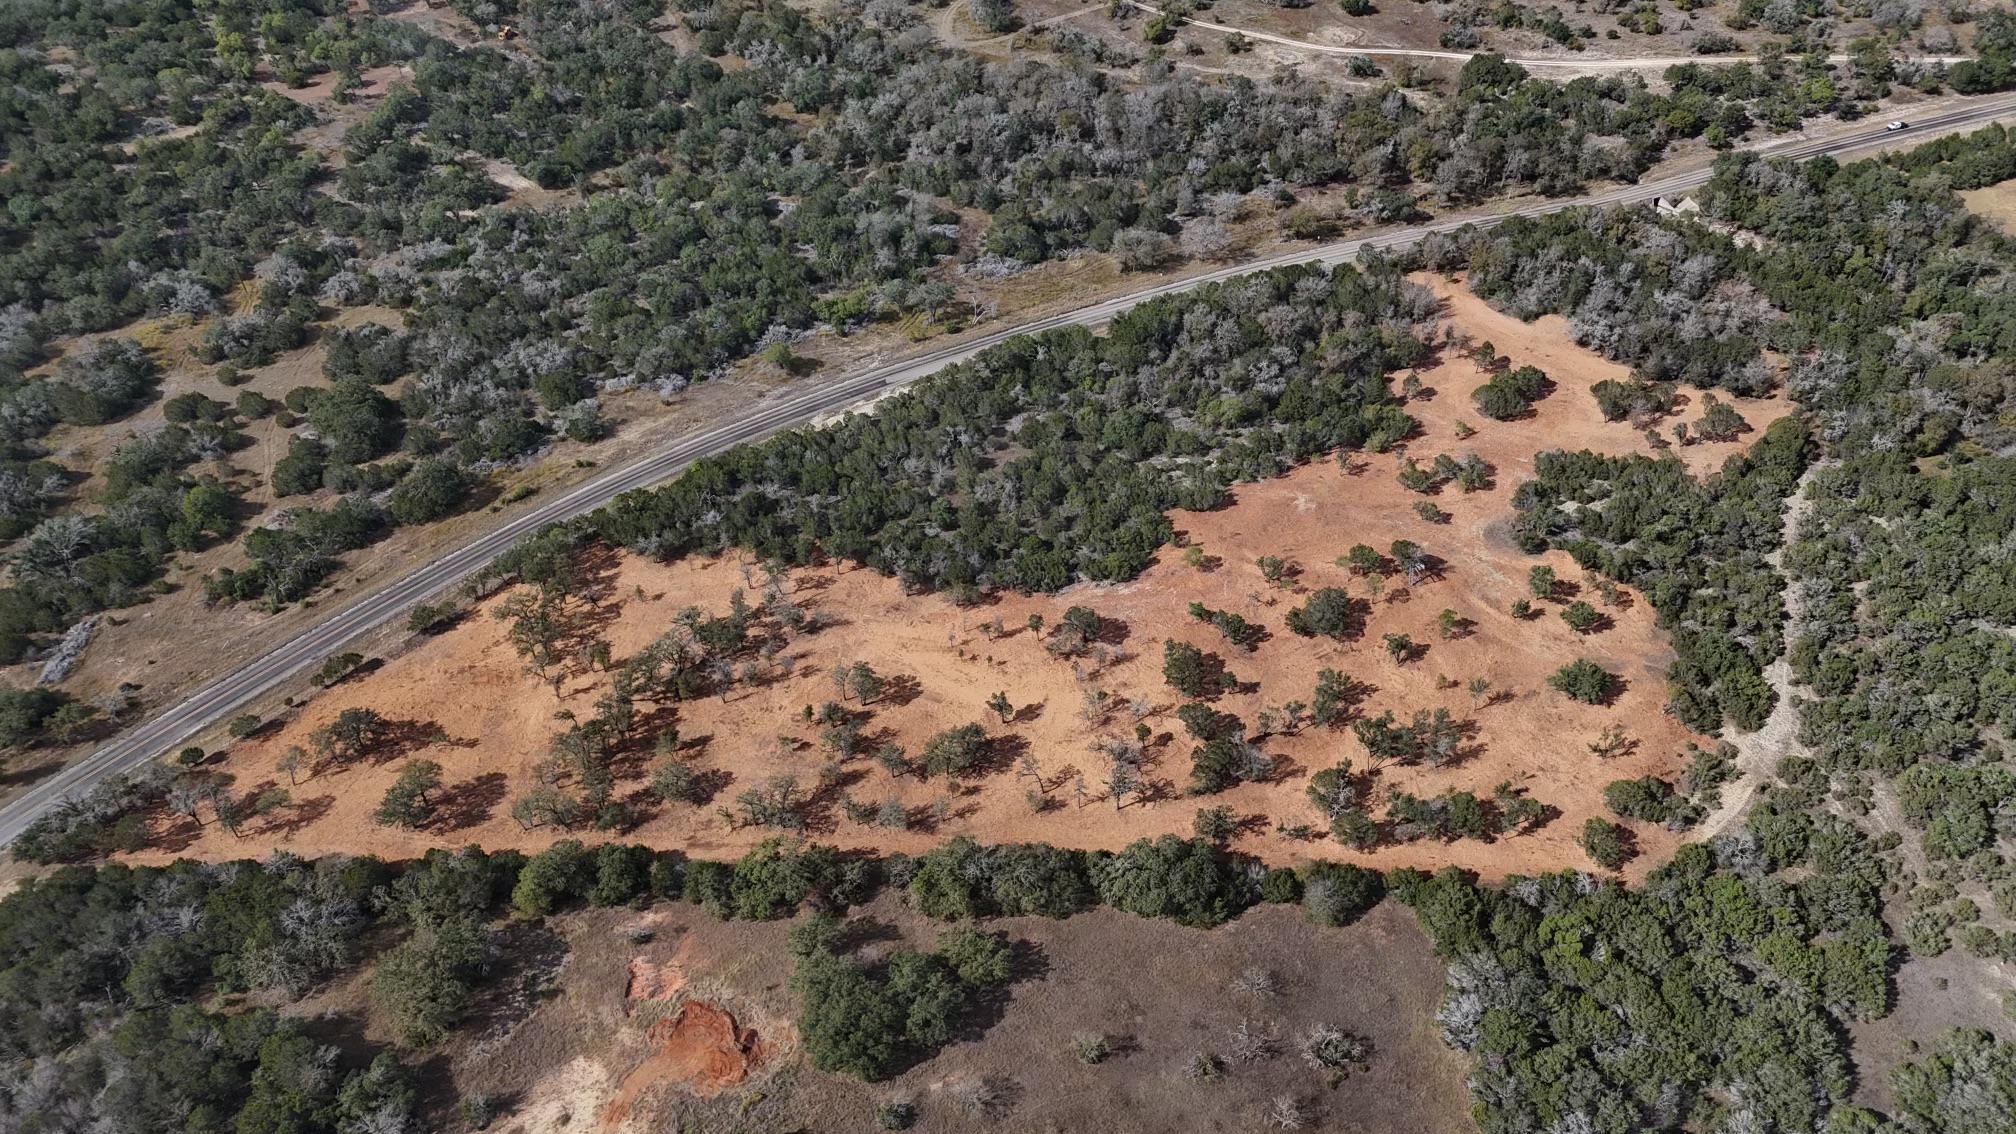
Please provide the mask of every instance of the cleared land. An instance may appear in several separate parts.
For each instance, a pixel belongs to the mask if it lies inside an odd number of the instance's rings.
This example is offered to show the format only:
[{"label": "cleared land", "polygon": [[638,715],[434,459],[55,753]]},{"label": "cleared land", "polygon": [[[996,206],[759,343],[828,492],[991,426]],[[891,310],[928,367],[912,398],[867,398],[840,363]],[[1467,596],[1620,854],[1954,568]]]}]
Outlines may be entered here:
[{"label": "cleared land", "polygon": [[[644,796],[653,755],[647,747],[620,760],[618,794],[637,801],[642,824],[617,836],[713,857],[737,855],[775,830],[736,823],[721,809],[741,791],[787,775],[811,792],[830,756],[806,710],[832,699],[862,717],[867,743],[810,806],[811,834],[842,846],[918,852],[953,834],[1114,849],[1146,834],[1188,833],[1197,807],[1225,803],[1245,821],[1235,845],[1274,862],[1342,856],[1380,866],[1460,864],[1492,877],[1588,864],[1575,839],[1611,779],[1678,772],[1690,734],[1662,711],[1667,645],[1647,602],[1624,591],[1598,632],[1577,635],[1556,615],[1579,574],[1566,555],[1523,556],[1504,539],[1512,493],[1536,450],[1558,447],[1630,452],[1647,444],[1628,424],[1603,422],[1586,387],[1623,370],[1572,345],[1558,319],[1527,325],[1496,313],[1451,282],[1436,282],[1455,330],[1552,373],[1557,389],[1525,420],[1497,423],[1476,415],[1468,394],[1488,376],[1456,349],[1422,372],[1412,455],[1476,453],[1498,470],[1490,489],[1422,497],[1398,484],[1392,454],[1317,463],[1274,481],[1240,486],[1229,507],[1174,517],[1206,562],[1191,566],[1172,550],[1137,580],[962,609],[940,596],[909,596],[894,580],[843,565],[789,572],[778,581],[790,600],[829,624],[813,633],[775,631],[783,645],[752,683],[678,706],[679,753],[716,788],[711,806],[659,805]],[[586,720],[610,681],[606,667],[563,665],[556,682],[529,671],[495,617],[498,595],[448,631],[325,693],[270,733],[234,746],[221,764],[241,792],[286,786],[296,802],[231,834],[181,815],[157,815],[158,857],[359,850],[400,857],[441,845],[542,847],[573,832],[520,827],[508,803],[530,788],[568,714]],[[1368,756],[1348,728],[1307,728],[1262,739],[1275,775],[1210,797],[1184,796],[1193,742],[1173,714],[1182,701],[1162,680],[1164,641],[1182,639],[1222,658],[1241,686],[1213,703],[1257,731],[1262,710],[1310,697],[1322,668],[1349,674],[1359,715],[1447,709],[1467,733],[1459,759],[1444,767],[1387,765],[1376,786],[1426,797],[1457,788],[1484,796],[1508,780],[1555,811],[1539,830],[1495,841],[1413,842],[1360,853],[1282,833],[1276,824],[1322,824],[1304,795],[1309,774],[1348,758],[1364,771]],[[737,588],[756,599],[767,579],[753,564],[698,557],[667,564],[607,553],[592,568],[601,603],[581,615],[577,644],[605,641],[616,664],[645,647],[689,607],[724,614]],[[916,755],[934,733],[978,721],[995,738],[991,771],[956,782],[893,776],[865,755],[889,741]],[[278,761],[350,707],[370,707],[394,725],[371,755],[293,782]],[[410,757],[438,761],[447,790],[433,819],[414,831],[373,827],[370,813]],[[1284,616],[1316,589],[1337,586],[1368,603],[1364,630],[1343,642],[1289,633]],[[1442,566],[1410,588],[1397,574],[1377,588],[1332,562],[1357,542],[1383,549],[1399,538],[1419,542]],[[1133,735],[1137,721],[1150,729],[1147,796],[1110,800],[1096,740]],[[1055,628],[1071,605],[1088,605],[1112,623],[1105,639],[1077,658],[1052,656],[1029,617]],[[1546,675],[1582,656],[1621,676],[1623,689],[1609,705],[1582,705],[1544,686]],[[1240,614],[1268,634],[1250,653],[1188,614],[1190,602]],[[1571,581],[1529,621],[1508,613],[1540,561]],[[888,691],[864,706],[842,696],[828,675],[860,660],[891,680]],[[908,829],[852,822],[841,799],[901,802]],[[1742,446],[1740,441],[1682,449],[1696,471],[1710,470]],[[1648,825],[1637,832],[1644,863],[1665,858],[1678,836]],[[1255,561],[1271,554],[1295,566],[1285,587],[1266,583]],[[1624,754],[1602,759],[1589,748],[1612,725],[1629,739]],[[1740,404],[1757,429],[1789,408],[1778,400]],[[1389,632],[1412,638],[1417,656],[1397,663],[1382,643]],[[1414,510],[1426,498],[1448,515],[1432,523]],[[988,703],[999,691],[1012,705],[1005,723]],[[1441,637],[1442,610],[1455,611],[1454,633]],[[1482,697],[1466,690],[1476,677],[1491,683]],[[1039,775],[1017,774],[1026,755]]]}]

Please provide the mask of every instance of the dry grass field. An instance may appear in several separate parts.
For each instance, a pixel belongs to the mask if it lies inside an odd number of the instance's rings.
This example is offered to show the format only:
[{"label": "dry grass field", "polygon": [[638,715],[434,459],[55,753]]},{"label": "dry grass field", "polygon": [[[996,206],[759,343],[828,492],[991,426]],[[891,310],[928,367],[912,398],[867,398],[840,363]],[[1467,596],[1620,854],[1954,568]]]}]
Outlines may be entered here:
[{"label": "dry grass field", "polygon": [[[863,1131],[875,1129],[875,1107],[894,1098],[914,1101],[924,1133],[988,1128],[1022,1131],[1202,1132],[1258,1130],[1263,1109],[1283,1094],[1297,1099],[1317,1128],[1373,1134],[1456,1134],[1469,1129],[1465,1058],[1443,1047],[1434,1021],[1442,970],[1408,911],[1389,902],[1350,928],[1319,930],[1290,908],[1263,907],[1216,931],[1191,930],[1100,909],[1067,920],[1005,919],[988,925],[1017,941],[1017,978],[938,1056],[878,1085],[818,1074],[795,1059],[784,923],[720,922],[694,907],[671,903],[646,912],[588,911],[549,922],[567,956],[559,971],[518,972],[544,987],[529,1015],[510,994],[485,1004],[486,1024],[441,1054],[433,1086],[444,1094],[486,1092],[510,1098],[513,1116],[491,1128],[508,1134],[590,1134],[668,1130]],[[1372,1040],[1370,1066],[1331,1088],[1293,1052],[1294,1038],[1317,1023],[1343,1027]],[[845,937],[864,957],[904,944],[927,945],[941,927],[885,897],[856,914]],[[1281,1055],[1229,1066],[1215,1082],[1186,1080],[1182,1071],[1196,1055],[1225,1053],[1240,1023],[1282,1037]],[[1095,1066],[1077,1060],[1069,1044],[1081,1032],[1104,1035],[1115,1053]],[[990,1120],[974,1119],[959,1100],[981,1082],[999,1098]],[[1272,995],[1234,988],[1242,974],[1257,970],[1274,976]]]}]

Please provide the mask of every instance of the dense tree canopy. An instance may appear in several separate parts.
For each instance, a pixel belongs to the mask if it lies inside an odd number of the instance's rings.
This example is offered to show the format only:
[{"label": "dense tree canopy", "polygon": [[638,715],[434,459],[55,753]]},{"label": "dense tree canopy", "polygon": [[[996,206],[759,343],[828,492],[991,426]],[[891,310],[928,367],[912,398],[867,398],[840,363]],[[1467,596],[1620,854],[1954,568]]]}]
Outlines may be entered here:
[{"label": "dense tree canopy", "polygon": [[[1083,250],[1166,248],[1248,205],[1290,204],[1296,187],[1349,185],[1345,224],[1412,216],[1416,197],[1470,203],[1510,191],[1571,192],[1589,180],[1635,178],[1677,140],[1700,135],[1717,144],[1883,94],[1888,54],[1858,52],[1838,92],[1822,56],[1770,53],[1756,65],[1675,68],[1664,94],[1627,78],[1540,80],[1495,56],[1480,56],[1441,94],[1394,81],[1350,90],[1287,70],[1265,81],[1204,76],[1059,30],[1007,63],[966,56],[918,34],[922,13],[902,4],[845,5],[813,15],[774,0],[682,4],[674,14],[698,43],[684,51],[657,33],[658,6],[538,0],[465,0],[455,5],[480,28],[512,27],[516,42],[448,43],[398,19],[324,0],[274,0],[252,7],[182,1],[32,0],[6,12],[0,238],[0,435],[29,443],[52,423],[117,421],[151,391],[150,363],[128,344],[65,360],[55,375],[28,377],[58,336],[166,313],[205,319],[195,356],[232,376],[320,337],[329,386],[290,393],[297,434],[272,471],[275,492],[377,495],[416,474],[389,512],[397,523],[432,523],[460,499],[442,465],[385,459],[396,447],[477,473],[535,455],[553,438],[599,439],[602,392],[644,385],[665,394],[824,326],[842,333],[880,318],[956,327],[968,315],[927,268],[952,255],[977,278]],[[924,579],[1042,588],[1139,569],[1146,511],[1207,497],[1211,478],[1258,474],[1268,459],[1353,440],[1332,413],[1267,372],[1221,390],[1182,391],[1142,419],[1116,414],[1127,389],[1093,391],[1122,421],[1038,426],[1054,457],[1011,476],[1014,495],[977,502],[991,513],[1058,511],[1059,458],[1085,440],[1172,465],[1064,509],[1113,534],[1110,547],[1079,547],[1018,521],[959,516],[957,548],[887,547],[878,517],[838,517],[858,538],[842,551]],[[156,495],[63,545],[77,577],[0,594],[0,657],[12,658],[90,610],[129,603],[174,553],[235,534],[228,523],[176,522],[179,501]],[[211,580],[212,599],[288,603],[320,586],[363,535],[248,544],[255,566]],[[37,452],[0,451],[0,531],[16,535],[73,502]],[[328,77],[338,104],[351,100],[371,67],[410,68],[338,138],[298,144],[322,112],[266,88]],[[1318,438],[1264,438],[1179,491],[1167,483],[1255,415],[1314,426]],[[543,186],[580,192],[568,208],[508,210],[485,162],[501,162]],[[2007,20],[1988,12],[1967,90],[2007,85]],[[1745,344],[1689,334],[1689,351],[1668,350],[1667,370],[1744,366]],[[332,322],[337,308],[370,302],[403,308],[403,329]],[[1253,344],[1335,335],[1319,326],[1240,332]],[[234,446],[226,416],[187,455],[214,458]],[[783,547],[834,534],[801,521],[763,541]],[[978,244],[956,238],[962,208],[987,217]],[[396,404],[372,388],[410,374]],[[1254,357],[1261,371],[1300,369],[1297,361]],[[1448,12],[1452,32],[1469,30],[1477,11]],[[1381,437],[1394,421],[1378,416],[1358,432]],[[982,414],[989,445],[1012,439]],[[845,483],[787,486],[824,497]]]}]

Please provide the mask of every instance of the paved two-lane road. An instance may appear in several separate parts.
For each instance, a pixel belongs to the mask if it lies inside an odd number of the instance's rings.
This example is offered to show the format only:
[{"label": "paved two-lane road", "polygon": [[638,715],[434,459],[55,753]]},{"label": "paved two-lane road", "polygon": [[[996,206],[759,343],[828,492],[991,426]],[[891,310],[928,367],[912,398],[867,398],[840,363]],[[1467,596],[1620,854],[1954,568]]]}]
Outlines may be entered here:
[{"label": "paved two-lane road", "polygon": [[[536,502],[472,542],[329,611],[321,622],[127,731],[87,757],[58,771],[0,809],[0,847],[12,842],[40,814],[66,797],[80,796],[108,776],[135,768],[175,747],[368,632],[386,624],[416,604],[435,599],[480,570],[524,536],[544,526],[588,513],[624,492],[664,482],[697,459],[839,411],[916,380],[1017,335],[1073,325],[1098,327],[1143,301],[1260,270],[1294,264],[1350,262],[1366,251],[1404,248],[1431,234],[1499,223],[1501,217],[1441,222],[1396,232],[1293,251],[1157,285],[1067,313],[1030,321],[939,348],[919,356],[763,402],[725,424],[676,438],[658,450],[553,497]],[[1955,132],[2016,114],[2016,98],[1998,97],[1928,116],[1900,136],[1881,128],[1760,147],[1774,156],[1801,158],[1850,152],[1880,143]],[[1534,216],[1577,206],[1637,203],[1682,193],[1705,182],[1709,172],[1701,170],[1588,196],[1527,204],[1503,216]]]}]

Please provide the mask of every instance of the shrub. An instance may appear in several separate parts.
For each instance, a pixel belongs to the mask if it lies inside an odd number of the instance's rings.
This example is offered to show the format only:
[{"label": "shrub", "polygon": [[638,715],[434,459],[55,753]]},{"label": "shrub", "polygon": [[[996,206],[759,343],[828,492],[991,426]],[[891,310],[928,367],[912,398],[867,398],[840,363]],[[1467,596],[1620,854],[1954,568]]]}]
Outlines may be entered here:
[{"label": "shrub", "polygon": [[1549,686],[1577,701],[1589,704],[1604,704],[1613,696],[1616,677],[1595,663],[1585,659],[1579,659],[1562,667],[1546,679]]},{"label": "shrub", "polygon": [[982,762],[988,747],[988,736],[982,725],[973,723],[946,730],[935,735],[926,742],[921,754],[923,770],[929,775],[956,775],[970,770]]},{"label": "shrub", "polygon": [[1329,587],[1313,592],[1302,607],[1290,610],[1286,617],[1286,626],[1300,636],[1327,636],[1341,641],[1358,632],[1362,626],[1360,604],[1341,588]]},{"label": "shrub", "polygon": [[1345,863],[1316,862],[1303,873],[1303,910],[1309,920],[1318,926],[1336,927],[1352,924],[1380,902],[1385,894],[1384,877],[1380,872]]},{"label": "shrub", "polygon": [[1306,1064],[1315,1070],[1332,1072],[1366,1064],[1371,1054],[1370,1040],[1328,1024],[1317,1024],[1301,1038],[1300,1045]]},{"label": "shrub", "polygon": [[1171,834],[1152,840],[1140,839],[1117,854],[1099,851],[1090,858],[1090,874],[1103,902],[1117,909],[1147,917],[1167,917],[1187,926],[1207,928],[1223,923],[1255,900],[1251,881],[1229,853],[1202,840],[1184,840]]},{"label": "shrub", "polygon": [[462,1098],[459,1104],[459,1110],[464,1122],[475,1130],[485,1130],[506,1112],[505,1101],[498,1096],[483,1092],[476,1092]]},{"label": "shrub", "polygon": [[372,993],[406,1046],[429,1046],[444,1039],[467,1012],[474,999],[474,988],[489,954],[489,931],[472,917],[458,917],[441,922],[423,921],[406,941],[389,951],[381,960],[371,980]]},{"label": "shrub", "polygon": [[891,1100],[878,1105],[876,1113],[878,1127],[883,1130],[898,1131],[910,1129],[918,1119],[918,1110],[915,1104],[907,1100]]},{"label": "shrub", "polygon": [[1586,633],[1598,626],[1604,621],[1605,616],[1589,603],[1578,599],[1569,604],[1561,610],[1560,617],[1573,630],[1578,633]]},{"label": "shrub", "polygon": [[1092,1032],[1080,1032],[1074,1034],[1069,1041],[1069,1049],[1078,1060],[1088,1065],[1096,1065],[1105,1061],[1111,1055],[1111,1044],[1103,1034]]},{"label": "shrub", "polygon": [[1586,822],[1580,838],[1580,845],[1594,862],[1606,869],[1613,870],[1620,868],[1631,857],[1628,829],[1592,816]]},{"label": "shrub", "polygon": [[1164,678],[1170,686],[1187,697],[1205,696],[1207,672],[1204,652],[1188,643],[1172,639],[1165,644]]},{"label": "shrub", "polygon": [[559,841],[528,860],[511,894],[512,905],[521,912],[531,916],[541,916],[551,913],[564,901],[582,896],[592,882],[593,874],[590,857],[579,840]]},{"label": "shrub", "polygon": [[472,485],[468,475],[451,462],[437,458],[429,458],[419,462],[386,498],[387,509],[398,523],[408,525],[430,522],[455,512],[468,497]]}]

